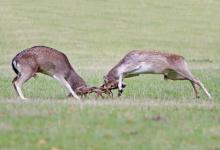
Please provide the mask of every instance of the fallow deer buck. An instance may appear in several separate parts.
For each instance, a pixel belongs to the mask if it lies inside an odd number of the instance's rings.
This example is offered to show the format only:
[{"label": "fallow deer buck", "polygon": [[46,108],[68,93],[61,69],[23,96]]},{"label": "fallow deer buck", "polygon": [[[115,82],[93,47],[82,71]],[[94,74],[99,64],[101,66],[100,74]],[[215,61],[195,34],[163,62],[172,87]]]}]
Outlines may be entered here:
[{"label": "fallow deer buck", "polygon": [[49,47],[43,46],[34,46],[34,47],[26,49],[22,51],[15,56],[12,61],[12,65],[13,69],[17,75],[13,80],[12,82],[15,89],[18,95],[21,99],[26,99],[23,94],[21,90],[22,85],[32,77],[33,77],[38,73],[42,73],[50,76],[57,80],[67,88],[72,96],[73,96],[77,99],[80,99],[79,96],[85,95],[89,93],[96,92],[101,92],[95,87],[88,87],[85,82],[75,71],[71,65],[66,55],[59,51]]},{"label": "fallow deer buck", "polygon": [[196,85],[197,85],[202,88],[205,93],[208,97],[209,99],[213,99],[212,98],[210,94],[204,86],[201,81],[196,78],[190,71],[186,62],[183,56],[181,56],[174,54],[165,53],[157,51],[147,51],[135,50],[130,52],[121,59],[119,63],[112,68],[104,78],[105,82],[100,88],[103,92],[105,90],[111,92],[112,89],[118,89],[118,96],[122,96],[121,95],[125,86],[124,82],[123,84],[123,79],[131,77],[140,75],[141,74],[162,74],[164,75],[164,79],[177,80],[189,80],[191,83],[193,87],[196,97],[196,98],[200,98],[199,97]]}]

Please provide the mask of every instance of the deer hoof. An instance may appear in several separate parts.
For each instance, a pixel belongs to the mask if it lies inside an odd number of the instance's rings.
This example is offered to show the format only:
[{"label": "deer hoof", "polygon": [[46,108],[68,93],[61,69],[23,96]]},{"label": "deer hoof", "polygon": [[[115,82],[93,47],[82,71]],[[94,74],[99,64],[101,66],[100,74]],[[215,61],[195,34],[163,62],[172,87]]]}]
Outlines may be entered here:
[{"label": "deer hoof", "polygon": [[119,90],[118,91],[118,97],[120,97],[122,95],[123,91],[123,89]]},{"label": "deer hoof", "polygon": [[27,99],[29,98],[23,97],[21,98],[20,99],[20,100],[25,101],[29,100]]}]

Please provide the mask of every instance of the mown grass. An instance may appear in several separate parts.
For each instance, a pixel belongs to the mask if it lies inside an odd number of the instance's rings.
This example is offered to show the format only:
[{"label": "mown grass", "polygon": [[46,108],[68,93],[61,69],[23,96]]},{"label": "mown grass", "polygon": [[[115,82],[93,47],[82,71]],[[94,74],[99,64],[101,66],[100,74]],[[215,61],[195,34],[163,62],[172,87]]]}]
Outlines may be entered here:
[{"label": "mown grass", "polygon": [[[13,0],[0,0],[0,7],[0,102],[0,131],[0,149],[51,149],[55,147],[62,149],[219,149],[220,131],[219,125],[220,73],[220,25],[220,9],[220,2],[216,0],[188,0],[182,1],[176,0],[158,1],[142,0],[123,0],[119,1],[113,0],[101,1],[75,0],[53,1],[43,0],[33,1],[23,0],[19,1]],[[103,82],[102,77],[129,51],[135,49],[153,49],[180,54],[186,58],[193,73],[203,82],[214,98],[214,102],[209,104],[206,97],[202,91],[200,101],[195,100],[190,83],[185,81],[164,81],[162,76],[152,75],[145,75],[125,80],[127,87],[122,98],[118,99],[106,99],[113,103],[120,101],[113,105],[102,105],[103,99],[97,99],[97,106],[92,105],[84,106],[83,103],[91,101],[95,98],[93,94],[82,103],[66,102],[67,91],[51,78],[41,75],[29,81],[23,88],[24,94],[31,99],[27,103],[17,102],[14,90],[11,85],[11,81],[15,75],[10,66],[11,60],[15,54],[24,49],[36,45],[44,45],[52,47],[64,52],[78,73],[86,80],[89,85],[99,85]],[[196,107],[201,102],[205,102],[204,107]],[[132,105],[136,102],[141,102],[138,107]],[[151,105],[152,101],[157,103],[158,107]],[[141,103],[146,101],[150,106]],[[196,104],[188,108],[188,104]],[[177,106],[169,105],[176,102]],[[166,105],[162,105],[165,102],[171,102]]]},{"label": "mown grass", "polygon": [[213,105],[208,104],[201,107],[196,106],[191,108],[187,106],[181,107],[176,106],[172,107],[150,106],[146,107],[141,105],[137,106],[133,105],[124,106],[114,105],[87,105],[84,103],[60,102],[55,100],[51,101],[45,100],[44,101],[34,100],[32,102],[20,103],[13,101],[6,103],[1,100],[1,115],[0,122],[1,137],[0,144],[2,149],[50,149],[54,147],[61,149],[217,149],[220,147],[219,143],[220,133],[219,123],[220,119],[220,110]]}]

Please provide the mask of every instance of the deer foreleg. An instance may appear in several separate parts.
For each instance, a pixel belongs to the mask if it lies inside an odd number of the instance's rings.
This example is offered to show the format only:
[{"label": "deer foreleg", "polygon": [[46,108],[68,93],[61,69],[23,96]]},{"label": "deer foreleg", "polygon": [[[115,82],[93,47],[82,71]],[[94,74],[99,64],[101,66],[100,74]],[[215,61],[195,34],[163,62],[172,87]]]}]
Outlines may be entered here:
[{"label": "deer foreleg", "polygon": [[65,86],[66,86],[66,87],[70,92],[73,96],[75,98],[79,100],[80,100],[80,99],[77,95],[72,89],[69,83],[62,77],[54,75],[53,77],[57,80],[62,84]]},{"label": "deer foreleg", "polygon": [[119,77],[118,88],[118,97],[120,97],[122,95],[123,91],[122,83],[123,77],[122,73]]}]

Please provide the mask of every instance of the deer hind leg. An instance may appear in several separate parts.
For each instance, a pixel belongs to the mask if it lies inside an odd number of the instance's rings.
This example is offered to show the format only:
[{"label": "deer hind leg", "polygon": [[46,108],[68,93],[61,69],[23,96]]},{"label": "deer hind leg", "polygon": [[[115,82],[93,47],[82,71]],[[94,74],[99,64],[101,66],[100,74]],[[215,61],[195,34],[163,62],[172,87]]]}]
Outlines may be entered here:
[{"label": "deer hind leg", "polygon": [[32,72],[28,71],[30,72],[23,73],[23,71],[20,75],[16,76],[12,82],[17,94],[20,98],[24,100],[28,98],[25,98],[22,92],[21,88],[23,84],[29,80],[32,76]]},{"label": "deer hind leg", "polygon": [[78,100],[80,100],[80,99],[77,95],[72,89],[70,85],[64,78],[64,77],[57,75],[52,76],[54,77],[54,79],[58,80],[61,84],[65,86],[73,96],[75,98]]},{"label": "deer hind leg", "polygon": [[17,75],[12,81],[12,84],[16,92],[17,96],[19,96],[19,94],[15,85],[15,81],[19,78],[18,77]]},{"label": "deer hind leg", "polygon": [[185,66],[185,69],[183,69],[180,71],[178,71],[178,74],[183,75],[181,76],[185,77],[185,80],[189,80],[191,82],[195,92],[196,97],[199,98],[197,90],[195,85],[198,85],[201,89],[202,87],[202,89],[208,97],[210,99],[212,99],[211,95],[208,91],[204,86],[202,82],[195,77],[193,75],[189,70],[188,67]]},{"label": "deer hind leg", "polygon": [[164,79],[167,80],[167,79],[174,80],[186,80],[186,78],[184,77],[185,76],[179,73],[174,70],[168,70],[168,72],[167,70],[165,74],[164,72]]},{"label": "deer hind leg", "polygon": [[194,77],[190,76],[190,78],[185,75],[184,74],[184,73],[179,72],[179,73],[173,70],[169,71],[168,73],[164,74],[164,78],[165,80],[169,79],[174,80],[189,80],[191,83],[195,93],[196,98],[200,98],[199,97],[197,89],[195,82],[191,81],[190,79]]}]

